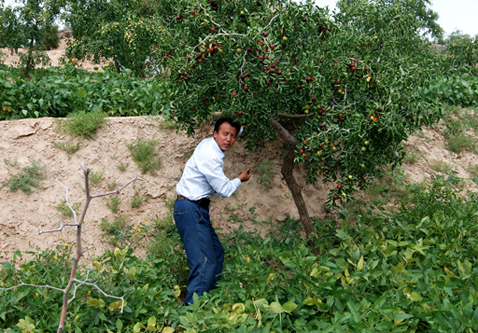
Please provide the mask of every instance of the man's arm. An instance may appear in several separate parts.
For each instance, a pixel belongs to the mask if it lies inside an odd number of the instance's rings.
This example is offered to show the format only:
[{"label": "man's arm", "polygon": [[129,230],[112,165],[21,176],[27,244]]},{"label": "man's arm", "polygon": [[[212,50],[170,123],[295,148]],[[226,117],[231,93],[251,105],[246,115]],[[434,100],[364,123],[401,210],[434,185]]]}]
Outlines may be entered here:
[{"label": "man's arm", "polygon": [[[220,197],[230,197],[237,189],[240,185],[243,180],[237,178],[230,180],[226,177],[223,171],[224,165],[221,158],[210,158],[197,163],[198,170],[203,174],[210,185]],[[246,179],[245,175],[242,179]]]},{"label": "man's arm", "polygon": [[250,178],[250,170],[247,168],[246,170],[240,173],[239,172],[238,178],[242,181],[240,182],[245,182],[249,180]]}]

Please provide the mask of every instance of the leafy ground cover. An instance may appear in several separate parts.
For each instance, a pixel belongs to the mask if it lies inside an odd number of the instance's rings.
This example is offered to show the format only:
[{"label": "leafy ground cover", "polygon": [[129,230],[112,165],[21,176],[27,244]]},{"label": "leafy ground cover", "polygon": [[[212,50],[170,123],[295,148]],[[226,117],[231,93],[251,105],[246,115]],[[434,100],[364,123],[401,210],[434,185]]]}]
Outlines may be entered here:
[{"label": "leafy ground cover", "polygon": [[[227,255],[219,288],[195,301],[194,305],[182,307],[180,299],[186,283],[187,265],[182,249],[176,246],[179,237],[173,228],[165,228],[160,222],[150,232],[166,240],[164,245],[149,253],[144,260],[135,256],[132,249],[108,251],[92,262],[95,271],[89,272],[89,280],[94,281],[110,295],[125,296],[126,305],[122,314],[117,300],[105,298],[92,287],[78,287],[75,300],[71,303],[67,331],[78,332],[130,331],[197,332],[427,332],[472,332],[478,330],[478,272],[476,268],[478,198],[474,193],[462,198],[449,178],[435,178],[426,189],[412,191],[412,197],[400,201],[401,209],[394,213],[376,213],[380,210],[342,211],[340,220],[316,221],[321,255],[314,255],[299,234],[299,221],[285,221],[264,237],[239,229],[230,236],[222,236]],[[55,330],[62,296],[58,291],[23,286],[14,290],[0,291],[0,319],[7,332],[20,331],[19,327],[29,321],[38,332]],[[0,275],[3,288],[20,283],[43,284],[46,280],[50,285],[60,287],[69,272],[69,245],[41,252],[33,252],[34,258],[22,264],[21,254],[17,253],[13,262],[3,263]],[[81,280],[87,277],[84,269]],[[338,222],[343,228],[335,229]],[[353,218],[356,223],[347,223]]]},{"label": "leafy ground cover", "polygon": [[96,111],[103,112],[110,116],[127,116],[151,114],[157,114],[165,102],[165,83],[159,80],[151,79],[143,79],[132,76],[128,70],[121,74],[110,72],[101,72],[91,73],[76,69],[73,65],[69,64],[63,67],[43,69],[31,73],[29,78],[18,74],[17,70],[6,67],[0,67],[0,120],[26,118],[51,117],[64,117],[70,113],[82,111],[87,112]]}]

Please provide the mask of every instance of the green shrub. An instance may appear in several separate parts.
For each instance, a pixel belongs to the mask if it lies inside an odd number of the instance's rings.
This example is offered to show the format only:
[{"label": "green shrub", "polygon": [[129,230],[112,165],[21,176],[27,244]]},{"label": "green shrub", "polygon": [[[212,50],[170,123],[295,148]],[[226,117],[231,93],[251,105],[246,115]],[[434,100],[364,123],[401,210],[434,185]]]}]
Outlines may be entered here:
[{"label": "green shrub", "polygon": [[73,154],[78,151],[81,147],[81,143],[77,141],[75,145],[72,141],[67,141],[69,142],[52,142],[53,146],[58,149],[64,150],[67,154]]},{"label": "green shrub", "polygon": [[139,190],[135,190],[135,192],[132,198],[131,203],[131,207],[134,208],[138,208],[144,202],[148,199],[148,196],[149,195],[140,193]]},{"label": "green shrub", "polygon": [[40,159],[38,160],[32,160],[30,165],[25,167],[19,172],[15,175],[11,176],[6,182],[0,185],[0,189],[8,185],[11,192],[15,192],[19,189],[21,190],[26,194],[30,194],[32,191],[32,186],[42,190],[41,181],[45,179],[47,171],[46,167]]},{"label": "green shrub", "polygon": [[[87,273],[90,281],[110,295],[124,296],[127,303],[121,314],[115,299],[109,299],[92,287],[79,284],[75,299],[69,306],[67,323],[69,331],[134,331],[149,326],[151,331],[172,326],[176,331],[200,332],[473,332],[478,330],[475,314],[478,310],[478,297],[476,292],[478,247],[478,197],[475,193],[463,198],[451,184],[455,180],[443,177],[433,179],[430,185],[401,200],[401,209],[395,213],[381,213],[370,208],[356,215],[357,223],[348,226],[344,219],[355,212],[340,211],[341,219],[314,219],[317,235],[314,241],[321,254],[314,254],[309,242],[300,237],[300,221],[289,217],[275,226],[265,236],[239,228],[229,235],[221,235],[226,257],[218,288],[203,296],[196,297],[193,305],[181,306],[180,299],[188,277],[187,263],[177,230],[159,221],[153,235],[155,239],[144,259],[133,255],[133,249],[106,251],[103,256],[93,259],[96,269]],[[58,323],[63,294],[54,290],[24,286],[11,290],[0,290],[0,326],[13,328],[28,315],[37,330],[54,331]],[[30,251],[31,260],[21,263],[21,253],[16,252],[16,261],[3,263],[0,272],[0,288],[13,286],[22,282],[27,284],[63,286],[71,265],[70,247],[59,246],[54,250]],[[126,221],[104,223],[109,231],[130,229]],[[77,279],[84,281],[88,269],[80,268]]]},{"label": "green shrub", "polygon": [[167,86],[162,80],[142,79],[129,75],[112,72],[98,72],[92,73],[75,68],[73,64],[67,64],[63,67],[51,67],[44,69],[39,68],[30,72],[28,79],[22,76],[22,71],[16,68],[0,66],[0,120],[45,117],[65,117],[74,110],[78,112],[98,112],[110,116],[132,116],[158,114],[166,103],[168,97]]},{"label": "green shrub", "polygon": [[91,139],[95,137],[94,134],[103,124],[107,123],[107,119],[106,119],[104,114],[96,112],[87,113],[85,112],[79,112],[71,115],[69,119],[58,119],[57,122],[59,130],[62,132],[72,136],[78,136],[83,137],[87,139]]},{"label": "green shrub", "polygon": [[106,201],[106,205],[112,212],[116,214],[118,212],[118,208],[121,202],[121,200],[119,196],[117,195],[113,195],[115,196],[110,196],[105,199]]},{"label": "green shrub", "polygon": [[258,176],[257,182],[263,185],[263,189],[268,189],[272,186],[271,182],[272,178],[275,174],[272,170],[274,168],[274,164],[271,163],[266,160],[264,160],[260,163],[259,167],[256,168],[256,173],[257,171],[259,178]]},{"label": "green shrub", "polygon": [[60,39],[58,35],[58,28],[57,26],[53,26],[45,25],[43,29],[43,34],[42,43],[45,50],[49,50],[56,49],[59,47],[59,43]]},{"label": "green shrub", "polygon": [[155,171],[160,168],[161,164],[161,158],[157,149],[156,148],[158,141],[154,138],[149,140],[145,140],[139,139],[130,144],[126,144],[133,158],[133,160],[138,166],[143,174],[147,173],[148,171],[153,175],[155,175]]}]

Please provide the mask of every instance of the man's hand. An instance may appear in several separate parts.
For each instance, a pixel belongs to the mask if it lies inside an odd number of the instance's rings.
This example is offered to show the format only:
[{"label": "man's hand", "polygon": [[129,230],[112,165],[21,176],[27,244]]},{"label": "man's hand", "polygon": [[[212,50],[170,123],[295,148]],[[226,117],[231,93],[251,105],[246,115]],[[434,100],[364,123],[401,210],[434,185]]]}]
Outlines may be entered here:
[{"label": "man's hand", "polygon": [[242,181],[240,182],[245,182],[249,180],[250,176],[250,171],[251,170],[247,169],[246,170],[240,173],[239,172],[238,178]]}]

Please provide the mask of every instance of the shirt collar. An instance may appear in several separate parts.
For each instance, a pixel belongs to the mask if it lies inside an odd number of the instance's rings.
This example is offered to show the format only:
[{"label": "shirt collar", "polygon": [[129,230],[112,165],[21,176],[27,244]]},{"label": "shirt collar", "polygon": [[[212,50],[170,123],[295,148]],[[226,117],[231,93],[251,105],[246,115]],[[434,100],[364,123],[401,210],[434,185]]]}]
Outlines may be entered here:
[{"label": "shirt collar", "polygon": [[212,145],[214,150],[220,154],[221,158],[224,158],[225,154],[220,148],[216,141],[215,140],[213,136],[211,139],[213,143]]}]

